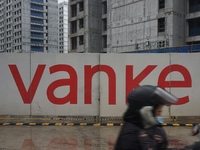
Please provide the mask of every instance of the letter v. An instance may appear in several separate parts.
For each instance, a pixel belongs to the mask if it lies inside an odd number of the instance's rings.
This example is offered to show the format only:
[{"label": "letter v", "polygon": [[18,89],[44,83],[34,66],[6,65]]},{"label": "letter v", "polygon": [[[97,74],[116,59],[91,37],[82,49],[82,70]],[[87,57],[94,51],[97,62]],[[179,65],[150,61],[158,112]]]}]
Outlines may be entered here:
[{"label": "letter v", "polygon": [[46,65],[38,65],[38,69],[37,67],[36,72],[35,74],[28,90],[28,92],[26,89],[23,82],[17,67],[16,65],[8,65],[12,74],[13,77],[17,86],[23,101],[26,104],[31,104],[34,96],[36,92],[38,86],[44,70]]}]

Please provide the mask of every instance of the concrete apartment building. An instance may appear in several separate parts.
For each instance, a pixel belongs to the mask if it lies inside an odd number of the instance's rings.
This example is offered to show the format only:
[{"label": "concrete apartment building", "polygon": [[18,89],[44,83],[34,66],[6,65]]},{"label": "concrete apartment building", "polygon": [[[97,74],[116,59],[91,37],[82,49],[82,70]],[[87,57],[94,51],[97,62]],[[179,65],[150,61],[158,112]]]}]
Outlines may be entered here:
[{"label": "concrete apartment building", "polygon": [[59,17],[58,15],[59,19],[59,53],[68,53],[68,2],[64,1],[65,2],[59,3],[58,7],[59,11]]},{"label": "concrete apartment building", "polygon": [[0,52],[15,52],[19,53],[28,52],[43,52],[58,53],[58,0],[1,0],[0,3]]},{"label": "concrete apartment building", "polygon": [[185,35],[184,30],[185,32],[185,27],[184,23],[185,19],[185,1],[181,0],[150,0],[152,1],[145,0],[123,1],[122,0],[111,5],[112,12],[110,20],[111,30],[109,34],[110,37],[108,41],[108,46],[110,45],[108,52],[124,52],[136,50],[154,49],[169,46],[184,45]]},{"label": "concrete apartment building", "polygon": [[186,40],[185,38],[186,43],[191,44],[191,43],[194,44],[200,44],[200,1],[198,0],[188,0],[187,2],[186,13],[187,11],[186,16]]},{"label": "concrete apartment building", "polygon": [[[199,22],[200,18],[200,0],[83,0],[70,0],[69,5],[69,52],[105,52],[109,53],[122,52],[126,52],[140,50],[154,49],[166,47],[173,47],[190,44],[199,44],[200,26]],[[79,27],[80,18],[84,21],[84,27],[80,28]],[[79,11],[80,4],[84,6],[82,11]],[[82,44],[78,41],[83,41]]]},{"label": "concrete apartment building", "polygon": [[83,52],[87,53],[88,52],[100,52],[102,48],[101,39],[101,32],[102,34],[101,25],[101,4],[102,4],[101,0],[69,0],[69,43],[69,52],[77,52],[81,53]]}]

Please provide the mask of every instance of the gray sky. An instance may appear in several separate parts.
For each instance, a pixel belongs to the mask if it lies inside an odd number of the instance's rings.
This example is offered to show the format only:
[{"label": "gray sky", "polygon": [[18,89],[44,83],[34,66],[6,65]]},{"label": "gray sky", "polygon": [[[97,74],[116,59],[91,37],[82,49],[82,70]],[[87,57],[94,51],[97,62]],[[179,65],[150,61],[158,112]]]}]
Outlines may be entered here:
[{"label": "gray sky", "polygon": [[65,1],[69,1],[67,0],[58,0],[58,3]]}]

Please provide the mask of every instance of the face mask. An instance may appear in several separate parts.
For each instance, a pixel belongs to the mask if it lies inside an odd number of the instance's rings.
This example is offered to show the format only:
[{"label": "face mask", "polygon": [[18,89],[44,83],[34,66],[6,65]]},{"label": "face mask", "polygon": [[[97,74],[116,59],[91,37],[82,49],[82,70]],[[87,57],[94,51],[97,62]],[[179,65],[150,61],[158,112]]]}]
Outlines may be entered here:
[{"label": "face mask", "polygon": [[164,123],[163,118],[159,116],[160,117],[155,117],[156,122],[159,124],[163,124]]}]

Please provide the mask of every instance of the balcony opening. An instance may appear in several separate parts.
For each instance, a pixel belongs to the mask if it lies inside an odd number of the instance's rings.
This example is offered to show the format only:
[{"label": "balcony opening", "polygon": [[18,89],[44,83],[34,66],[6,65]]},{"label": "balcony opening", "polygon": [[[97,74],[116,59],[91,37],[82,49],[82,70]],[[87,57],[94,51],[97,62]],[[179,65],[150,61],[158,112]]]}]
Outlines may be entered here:
[{"label": "balcony opening", "polygon": [[159,18],[158,21],[158,32],[165,32],[165,18]]},{"label": "balcony opening", "polygon": [[107,14],[107,1],[106,1],[102,3],[102,14]]},{"label": "balcony opening", "polygon": [[31,9],[44,10],[43,5],[33,4],[31,4]]},{"label": "balcony opening", "polygon": [[200,11],[200,1],[198,0],[189,0],[189,13],[192,13]]},{"label": "balcony opening", "polygon": [[165,0],[159,0],[159,9],[161,9],[165,8]]},{"label": "balcony opening", "polygon": [[77,16],[77,8],[76,4],[75,4],[71,6],[71,17],[73,17]]},{"label": "balcony opening", "polygon": [[80,36],[79,37],[79,45],[83,45],[84,43],[84,36],[82,35]]},{"label": "balcony opening", "polygon": [[44,45],[44,41],[43,40],[35,39],[31,39],[31,44],[38,45]]},{"label": "balcony opening", "polygon": [[72,50],[78,49],[77,48],[77,37],[72,37],[71,40]]},{"label": "balcony opening", "polygon": [[83,1],[79,3],[79,12],[84,11],[84,2]]},{"label": "balcony opening", "polygon": [[71,24],[71,33],[76,33],[77,31],[77,21],[75,20],[76,21],[72,21]]},{"label": "balcony opening", "polygon": [[44,38],[44,34],[39,32],[31,32],[31,38]]},{"label": "balcony opening", "polygon": [[31,51],[34,52],[44,52],[44,47],[36,46],[31,46]]},{"label": "balcony opening", "polygon": [[107,31],[107,18],[103,19],[102,20],[102,29],[103,31]]},{"label": "balcony opening", "polygon": [[107,48],[107,35],[103,35],[105,36],[102,36],[102,42],[103,48]]},{"label": "balcony opening", "polygon": [[39,18],[35,18],[31,17],[31,23],[42,24],[43,25],[44,24],[44,20]]},{"label": "balcony opening", "polygon": [[42,17],[43,19],[44,15],[43,12],[40,12],[31,10],[31,16]]},{"label": "balcony opening", "polygon": [[84,28],[84,18],[80,18],[82,19],[79,19],[79,28]]},{"label": "balcony opening", "polygon": [[190,38],[192,36],[199,36],[200,34],[200,18],[194,18],[196,19],[192,19],[188,20],[189,30],[189,34]]},{"label": "balcony opening", "polygon": [[31,2],[42,3],[43,4],[44,3],[43,0],[31,0]]},{"label": "balcony opening", "polygon": [[44,31],[44,27],[42,26],[35,25],[31,25],[31,30]]}]

